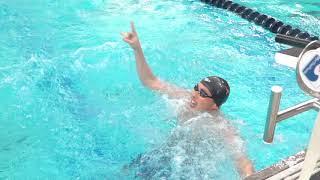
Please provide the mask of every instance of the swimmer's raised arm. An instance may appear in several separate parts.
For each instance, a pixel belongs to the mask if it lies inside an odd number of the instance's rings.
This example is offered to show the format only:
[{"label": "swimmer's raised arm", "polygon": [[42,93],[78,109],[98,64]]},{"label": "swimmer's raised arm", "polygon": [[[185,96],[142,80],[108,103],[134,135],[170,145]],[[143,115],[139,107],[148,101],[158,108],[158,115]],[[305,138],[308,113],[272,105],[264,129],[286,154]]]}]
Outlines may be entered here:
[{"label": "swimmer's raised arm", "polygon": [[147,63],[139,40],[138,35],[135,29],[133,22],[131,22],[131,32],[125,32],[120,34],[123,36],[123,40],[129,44],[132,48],[134,51],[136,62],[136,66],[137,72],[141,81],[143,85],[153,90],[156,90],[161,92],[167,94],[172,97],[177,97],[183,94],[187,93],[187,91],[183,89],[170,84],[161,80],[155,76]]}]

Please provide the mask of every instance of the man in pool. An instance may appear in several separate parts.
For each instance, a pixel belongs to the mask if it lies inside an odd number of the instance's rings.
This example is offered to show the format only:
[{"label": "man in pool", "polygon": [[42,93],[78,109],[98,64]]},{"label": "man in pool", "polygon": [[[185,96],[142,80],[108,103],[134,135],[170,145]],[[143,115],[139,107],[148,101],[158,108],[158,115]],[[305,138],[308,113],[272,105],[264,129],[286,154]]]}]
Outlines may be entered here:
[{"label": "man in pool", "polygon": [[[124,41],[129,44],[134,51],[136,62],[136,68],[140,79],[144,86],[151,89],[167,95],[173,98],[180,98],[191,97],[187,107],[189,111],[194,112],[203,112],[212,113],[217,112],[223,103],[226,102],[230,92],[230,89],[227,81],[220,77],[214,76],[207,77],[202,80],[197,84],[194,87],[193,91],[191,92],[187,90],[173,85],[163,81],[156,77],[148,65],[145,59],[141,45],[139,41],[138,35],[135,29],[133,22],[131,22],[131,32],[121,33]],[[253,165],[249,159],[243,154],[238,154],[234,157],[236,165],[241,176],[244,177],[251,175],[254,171]],[[227,142],[231,148],[234,142],[237,138],[235,132],[228,132],[224,135],[227,140]]]}]

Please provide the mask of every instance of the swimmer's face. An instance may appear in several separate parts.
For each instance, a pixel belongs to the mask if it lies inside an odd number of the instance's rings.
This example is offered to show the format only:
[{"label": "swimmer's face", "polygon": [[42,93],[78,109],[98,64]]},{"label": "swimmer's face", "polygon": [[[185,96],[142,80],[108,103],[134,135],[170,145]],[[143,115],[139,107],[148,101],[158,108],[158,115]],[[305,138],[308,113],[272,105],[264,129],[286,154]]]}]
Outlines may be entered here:
[{"label": "swimmer's face", "polygon": [[213,99],[209,97],[211,97],[212,96],[210,92],[202,83],[198,83],[197,89],[196,87],[192,92],[192,95],[190,103],[190,107],[195,110],[204,111],[211,111],[219,109],[217,108],[219,107],[215,104]]}]

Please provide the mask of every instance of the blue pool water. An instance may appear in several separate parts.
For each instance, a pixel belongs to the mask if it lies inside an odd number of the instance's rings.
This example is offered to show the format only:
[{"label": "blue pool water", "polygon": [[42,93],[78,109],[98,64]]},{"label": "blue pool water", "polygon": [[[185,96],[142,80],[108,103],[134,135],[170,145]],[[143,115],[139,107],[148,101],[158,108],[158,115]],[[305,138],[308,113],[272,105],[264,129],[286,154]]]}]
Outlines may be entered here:
[{"label": "blue pool water", "polygon": [[[287,47],[275,43],[273,34],[231,13],[208,6],[198,1],[179,0],[163,1],[132,0],[128,1],[94,0],[72,0],[14,1],[0,1],[0,175],[0,179],[130,179],[136,174],[127,168],[137,157],[146,154],[155,159],[161,157],[163,153],[171,152],[175,163],[182,159],[193,159],[182,168],[179,163],[163,164],[170,168],[159,167],[146,171],[151,172],[155,170],[172,178],[181,177],[196,178],[200,175],[204,178],[220,178],[228,172],[232,172],[229,179],[239,178],[227,154],[220,153],[221,144],[210,143],[203,146],[194,146],[194,159],[183,153],[187,149],[192,148],[186,135],[179,143],[169,146],[165,145],[176,133],[189,134],[189,129],[184,129],[177,125],[173,110],[174,104],[163,97],[148,90],[141,85],[136,74],[133,52],[121,39],[119,32],[130,30],[129,21],[134,20],[147,59],[155,74],[168,81],[190,89],[203,77],[211,75],[219,75],[228,80],[231,87],[231,95],[222,110],[238,131],[244,142],[248,156],[258,171],[305,148],[308,141],[316,113],[312,112],[305,113],[279,124],[273,144],[265,144],[262,139],[271,85],[281,85],[284,89],[281,109],[310,98],[298,88],[293,70],[274,63],[274,53]],[[271,15],[289,24],[319,35],[319,3],[315,1],[288,2],[284,0],[254,1],[241,0],[240,3]],[[208,138],[205,143],[217,140]],[[202,152],[206,152],[209,156],[203,156]]]}]

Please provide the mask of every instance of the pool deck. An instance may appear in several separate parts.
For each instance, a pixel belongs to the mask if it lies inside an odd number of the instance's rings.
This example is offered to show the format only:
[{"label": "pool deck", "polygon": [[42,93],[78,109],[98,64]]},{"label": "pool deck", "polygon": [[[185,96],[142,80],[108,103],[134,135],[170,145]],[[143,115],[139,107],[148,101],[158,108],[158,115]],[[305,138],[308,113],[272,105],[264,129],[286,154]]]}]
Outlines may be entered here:
[{"label": "pool deck", "polygon": [[[266,179],[273,180],[287,179],[289,180],[298,179],[302,167],[306,152],[304,151],[300,151],[302,152],[299,152],[293,156],[288,157],[288,158],[277,163],[250,176],[245,178],[245,180],[262,180]],[[319,159],[317,163],[317,167],[314,171],[314,173],[311,177],[310,180],[319,180],[320,178],[320,161]]]}]

